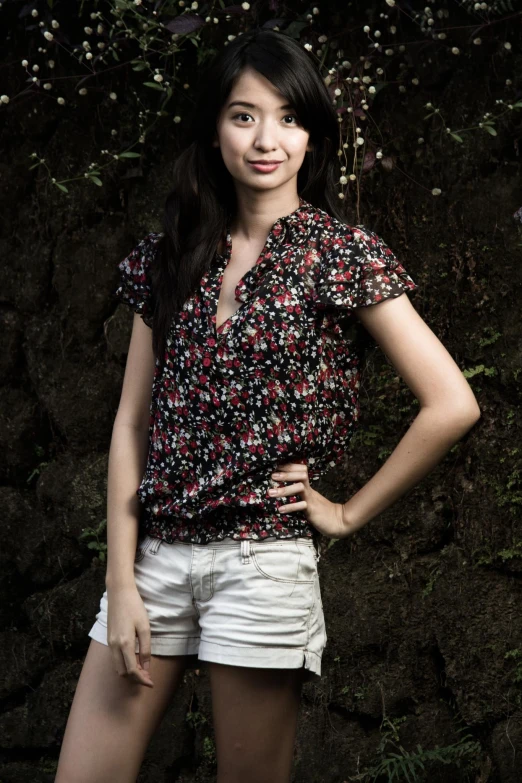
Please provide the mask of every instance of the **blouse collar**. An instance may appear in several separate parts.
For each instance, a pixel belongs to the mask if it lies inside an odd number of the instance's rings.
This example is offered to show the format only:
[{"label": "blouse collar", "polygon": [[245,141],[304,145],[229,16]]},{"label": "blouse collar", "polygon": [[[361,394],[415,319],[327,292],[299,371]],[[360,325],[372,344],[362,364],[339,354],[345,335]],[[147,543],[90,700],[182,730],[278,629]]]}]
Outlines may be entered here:
[{"label": "blouse collar", "polygon": [[[287,215],[279,217],[272,226],[268,235],[267,244],[270,246],[278,245],[283,243],[296,244],[300,244],[306,239],[312,226],[313,216],[315,209],[311,203],[299,196],[299,206],[291,213]],[[232,215],[229,213],[227,219],[225,233],[225,248],[223,254],[216,254],[218,258],[229,257],[232,249],[231,226]]]}]

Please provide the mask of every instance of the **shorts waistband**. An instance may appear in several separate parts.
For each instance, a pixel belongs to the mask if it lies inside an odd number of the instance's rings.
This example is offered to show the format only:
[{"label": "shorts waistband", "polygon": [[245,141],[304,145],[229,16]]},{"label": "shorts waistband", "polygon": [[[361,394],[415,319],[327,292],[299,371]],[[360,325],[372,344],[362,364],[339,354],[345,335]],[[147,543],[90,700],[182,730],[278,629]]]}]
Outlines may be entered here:
[{"label": "shorts waistband", "polygon": [[[284,539],[273,536],[270,536],[263,539],[243,539],[239,540],[229,537],[219,540],[214,540],[204,544],[198,544],[193,542],[177,541],[172,542],[175,545],[187,545],[196,548],[212,549],[231,548],[240,549],[241,556],[244,563],[249,562],[251,543],[255,544],[259,543],[263,546],[266,542],[277,543],[293,543],[310,546],[317,548],[311,538],[290,538]],[[156,554],[161,545],[165,543],[163,539],[151,536],[147,533],[145,539],[148,542],[144,545],[152,554]],[[318,551],[318,560],[320,555]]]}]

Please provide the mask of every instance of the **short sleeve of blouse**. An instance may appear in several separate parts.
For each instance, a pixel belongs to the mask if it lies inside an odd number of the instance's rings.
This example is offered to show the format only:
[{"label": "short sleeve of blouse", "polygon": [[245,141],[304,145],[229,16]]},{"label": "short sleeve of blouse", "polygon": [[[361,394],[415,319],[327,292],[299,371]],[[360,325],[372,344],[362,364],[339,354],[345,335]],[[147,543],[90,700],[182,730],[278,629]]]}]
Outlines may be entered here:
[{"label": "short sleeve of blouse", "polygon": [[119,285],[113,295],[122,302],[130,306],[136,313],[140,314],[146,325],[152,328],[152,318],[154,310],[154,298],[152,282],[152,267],[157,248],[157,242],[161,235],[157,233],[150,233],[138,243],[134,249],[118,265],[120,280]]},{"label": "short sleeve of blouse", "polygon": [[351,311],[357,307],[373,305],[388,298],[396,297],[405,292],[413,293],[418,287],[386,243],[374,232],[360,225],[349,228],[347,234],[338,245],[330,248],[325,255],[321,267],[321,274],[316,286],[317,295],[316,307],[323,309],[328,307],[341,308],[346,311]]}]

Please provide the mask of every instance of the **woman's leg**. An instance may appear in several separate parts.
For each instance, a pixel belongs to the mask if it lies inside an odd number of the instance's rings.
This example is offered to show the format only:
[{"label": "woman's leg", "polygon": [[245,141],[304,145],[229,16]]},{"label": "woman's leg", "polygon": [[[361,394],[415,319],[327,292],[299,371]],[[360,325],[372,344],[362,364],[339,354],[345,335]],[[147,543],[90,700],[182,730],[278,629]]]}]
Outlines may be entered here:
[{"label": "woman's leg", "polygon": [[291,774],[297,721],[301,692],[303,669],[264,669],[236,666],[207,662],[210,674],[212,705],[218,769],[217,783],[289,783]]},{"label": "woman's leg", "polygon": [[150,673],[154,688],[134,683],[116,672],[109,646],[92,639],[80,675],[63,739],[55,783],[134,783],[150,740],[183,678],[186,665],[186,656],[151,656]]}]

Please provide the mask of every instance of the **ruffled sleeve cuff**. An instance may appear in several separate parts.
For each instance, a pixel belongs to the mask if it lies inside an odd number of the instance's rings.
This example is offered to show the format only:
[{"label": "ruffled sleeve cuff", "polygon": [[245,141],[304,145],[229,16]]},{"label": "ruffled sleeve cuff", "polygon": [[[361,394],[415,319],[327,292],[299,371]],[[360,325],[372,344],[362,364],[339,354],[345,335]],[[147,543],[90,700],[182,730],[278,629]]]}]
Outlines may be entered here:
[{"label": "ruffled sleeve cuff", "polygon": [[136,313],[140,314],[146,325],[152,328],[152,318],[154,310],[154,298],[152,282],[152,268],[157,247],[157,242],[163,234],[152,232],[142,239],[137,245],[118,265],[120,276],[120,283],[113,295],[123,303],[129,305]]},{"label": "ruffled sleeve cuff", "polygon": [[374,232],[361,225],[349,227],[345,237],[331,247],[325,255],[316,289],[317,294],[316,307],[320,309],[336,307],[350,312],[357,307],[373,305],[386,299],[396,297],[406,292],[411,294],[419,288],[387,244]]}]

